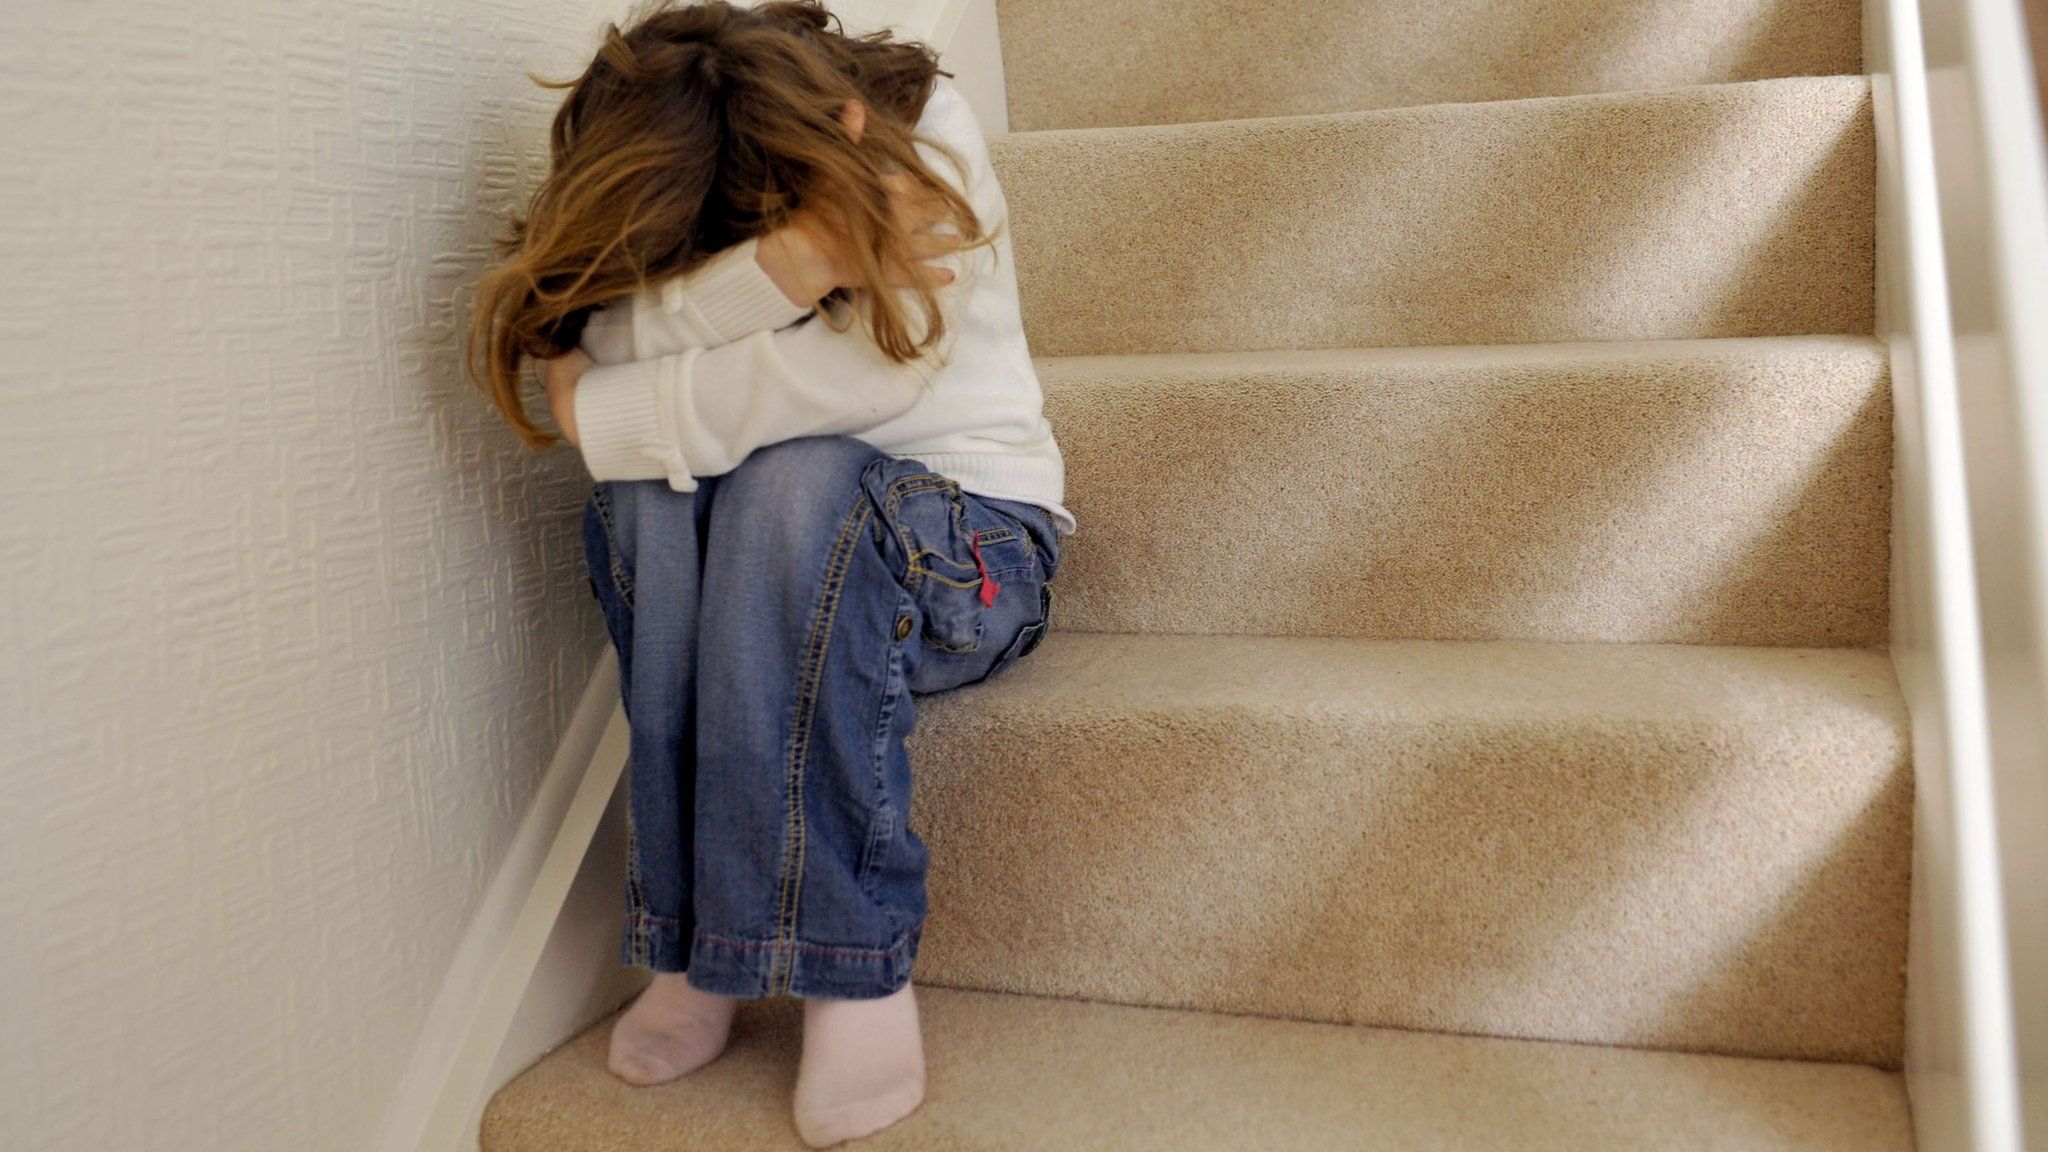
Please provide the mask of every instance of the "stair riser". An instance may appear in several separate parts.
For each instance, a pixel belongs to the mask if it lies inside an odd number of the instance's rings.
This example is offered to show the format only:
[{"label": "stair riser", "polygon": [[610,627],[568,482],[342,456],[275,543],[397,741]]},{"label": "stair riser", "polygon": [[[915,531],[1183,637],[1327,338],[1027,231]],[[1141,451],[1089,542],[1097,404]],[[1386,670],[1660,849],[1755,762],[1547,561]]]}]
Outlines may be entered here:
[{"label": "stair riser", "polygon": [[[1004,687],[929,698],[913,752],[920,773],[914,817],[934,860],[919,979],[937,984],[1334,1022],[1755,1055],[1898,1063],[1912,793],[1902,721],[1882,656],[1801,652],[1738,654],[1700,672],[1695,707],[1631,710],[1624,702],[1673,670],[1631,665],[1628,649],[1561,654],[1493,684],[1484,667],[1422,656],[1362,671],[1351,696],[1387,700],[1384,713],[1333,705],[1340,692],[1268,703],[1163,681],[1145,700],[1090,706],[1088,695],[1113,696],[1127,638],[1055,636]],[[1245,686],[1286,679],[1285,656],[1244,661]],[[1847,678],[1823,686],[1804,678],[1807,661],[1850,657]],[[1046,695],[1045,676],[1103,683]],[[1560,690],[1614,706],[1563,707]]]},{"label": "stair riser", "polygon": [[1083,527],[1066,543],[1055,585],[1057,627],[1088,631],[1860,646],[1886,641],[1891,432],[1885,356],[1873,341],[1836,340],[1648,347],[1640,356],[1349,356],[1040,360],[1048,412],[1068,459],[1067,500]]},{"label": "stair riser", "polygon": [[992,143],[1009,201],[1027,332],[1037,355],[1685,338],[1872,331],[1873,149],[1867,82],[1836,77],[1654,93],[1161,128],[1015,134]]},{"label": "stair riser", "polygon": [[1155,0],[1002,0],[999,6],[1011,127],[1017,130],[1179,123],[1736,82],[1781,77],[1861,73],[1861,4],[1853,0],[1723,0],[1717,3],[1655,4],[1594,0],[1528,5],[1486,0],[1338,0],[1263,6],[1250,19],[1241,0],[1177,0],[1168,14]]}]

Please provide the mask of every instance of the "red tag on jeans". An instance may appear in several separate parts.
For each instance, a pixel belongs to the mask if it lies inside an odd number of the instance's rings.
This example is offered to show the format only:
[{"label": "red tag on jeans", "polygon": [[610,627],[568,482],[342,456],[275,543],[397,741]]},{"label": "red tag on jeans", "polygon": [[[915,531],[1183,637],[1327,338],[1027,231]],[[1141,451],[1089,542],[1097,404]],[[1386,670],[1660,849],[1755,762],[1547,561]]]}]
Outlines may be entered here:
[{"label": "red tag on jeans", "polygon": [[977,532],[973,539],[973,554],[982,582],[979,594],[979,598],[985,607],[992,607],[1001,586],[988,574],[980,549],[980,536]]}]

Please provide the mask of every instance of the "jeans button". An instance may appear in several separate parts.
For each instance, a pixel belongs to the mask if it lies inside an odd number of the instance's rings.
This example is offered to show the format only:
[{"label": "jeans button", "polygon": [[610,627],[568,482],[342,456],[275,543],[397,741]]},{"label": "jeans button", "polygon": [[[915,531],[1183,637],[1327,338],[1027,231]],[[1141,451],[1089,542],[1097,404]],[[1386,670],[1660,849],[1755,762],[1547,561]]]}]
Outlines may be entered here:
[{"label": "jeans button", "polygon": [[907,639],[911,632],[914,623],[909,615],[900,618],[895,630],[896,640],[901,641]]}]

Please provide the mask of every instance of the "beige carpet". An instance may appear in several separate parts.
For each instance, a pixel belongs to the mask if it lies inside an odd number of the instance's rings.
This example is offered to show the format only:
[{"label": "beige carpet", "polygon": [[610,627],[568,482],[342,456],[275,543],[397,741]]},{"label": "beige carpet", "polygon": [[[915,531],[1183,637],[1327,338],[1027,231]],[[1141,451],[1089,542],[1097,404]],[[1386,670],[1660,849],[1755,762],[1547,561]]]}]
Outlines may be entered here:
[{"label": "beige carpet", "polygon": [[[932,1074],[925,1106],[896,1128],[847,1148],[888,1152],[1523,1152],[1619,1152],[1908,1152],[1912,1146],[1905,1096],[1898,1076],[1865,1067],[1773,1062],[1396,1032],[929,989],[922,997]],[[491,1152],[763,1152],[801,1148],[786,1114],[799,1039],[791,1001],[755,1006],[742,1016],[731,1051],[711,1065],[670,1085],[636,1090],[612,1078],[602,1066],[607,1020],[583,1035],[499,1093],[484,1117],[483,1144]]]},{"label": "beige carpet", "polygon": [[1037,355],[1398,345],[1660,339],[1819,333],[1867,334],[1873,329],[1873,145],[1867,81],[1848,77],[1219,123],[1011,134],[992,148],[1010,204],[1027,331]]},{"label": "beige carpet", "polygon": [[1085,527],[1067,543],[1057,584],[1060,627],[1100,631],[1815,645],[1881,645],[1886,637],[1891,448],[1890,406],[1884,350],[1871,338],[1816,337],[1717,341],[1041,358],[1049,414],[1068,459],[1068,502]]},{"label": "beige carpet", "polygon": [[998,0],[1011,125],[1016,130],[1168,123],[1643,89],[1861,71],[1861,4],[1855,0],[1718,0],[1683,3],[1617,3],[1611,0],[1338,0],[1252,6],[1233,0]]},{"label": "beige carpet", "polygon": [[1064,634],[980,689],[927,699],[912,753],[920,770],[912,820],[932,850],[931,913],[918,972],[933,983],[1275,1016],[1730,1053],[1898,1063],[1912,802],[1904,712],[1885,656],[1859,651]]},{"label": "beige carpet", "polygon": [[[1890,383],[1873,327],[1873,124],[1854,0],[1530,0],[1322,0],[1276,7],[1203,0],[1001,0],[1012,116],[1021,131],[991,143],[1009,200],[1025,318],[1081,525],[1056,584],[1055,631],[1032,657],[982,686],[922,700],[913,822],[933,851],[932,910],[920,963],[933,1080],[924,1109],[862,1148],[913,1150],[1670,1150],[1904,1152],[1912,1146],[1900,1065],[1913,795],[1906,719],[1887,655]],[[676,1085],[632,1090],[603,1071],[604,1023],[542,1061],[495,1098],[484,1121],[484,1152],[717,1152],[798,1147],[787,1116],[797,1048],[792,1004],[750,1006],[731,1054]]]}]

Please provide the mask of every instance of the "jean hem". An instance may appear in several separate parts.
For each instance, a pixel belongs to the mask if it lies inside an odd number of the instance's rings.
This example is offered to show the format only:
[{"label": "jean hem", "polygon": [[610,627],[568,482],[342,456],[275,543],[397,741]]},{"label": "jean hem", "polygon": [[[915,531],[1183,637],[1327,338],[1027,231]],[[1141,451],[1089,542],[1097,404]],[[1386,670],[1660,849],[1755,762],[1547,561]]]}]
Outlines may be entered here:
[{"label": "jean hem", "polygon": [[844,999],[875,999],[896,992],[909,982],[921,934],[918,928],[906,932],[886,948],[871,948],[731,936],[699,929],[692,936],[687,977],[692,988],[719,995],[748,998],[770,995],[778,972],[787,974],[779,990],[796,997],[822,997]]},{"label": "jean hem", "polygon": [[689,956],[687,927],[678,920],[641,913],[628,912],[620,946],[620,961],[623,965],[645,967],[659,973],[684,972]]}]

